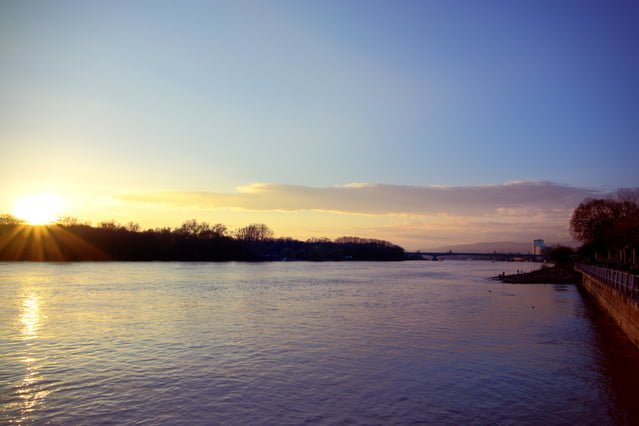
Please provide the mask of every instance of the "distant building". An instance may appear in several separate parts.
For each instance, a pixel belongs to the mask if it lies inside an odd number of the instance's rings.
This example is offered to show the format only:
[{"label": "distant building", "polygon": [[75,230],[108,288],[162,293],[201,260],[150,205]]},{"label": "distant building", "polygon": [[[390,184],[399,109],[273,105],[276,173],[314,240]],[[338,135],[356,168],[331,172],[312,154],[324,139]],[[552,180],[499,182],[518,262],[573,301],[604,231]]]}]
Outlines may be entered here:
[{"label": "distant building", "polygon": [[543,239],[535,239],[532,244],[532,254],[535,255],[541,255],[544,248],[546,247]]}]

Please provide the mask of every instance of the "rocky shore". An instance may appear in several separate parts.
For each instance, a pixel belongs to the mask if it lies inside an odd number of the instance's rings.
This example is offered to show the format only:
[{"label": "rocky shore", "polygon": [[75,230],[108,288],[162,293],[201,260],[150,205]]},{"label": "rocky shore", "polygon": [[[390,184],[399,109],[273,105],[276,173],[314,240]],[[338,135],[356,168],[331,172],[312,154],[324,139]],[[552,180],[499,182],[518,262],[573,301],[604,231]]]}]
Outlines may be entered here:
[{"label": "rocky shore", "polygon": [[579,283],[581,278],[579,274],[575,272],[572,267],[562,267],[555,266],[551,267],[542,267],[541,269],[525,273],[506,275],[501,274],[494,278],[505,283],[520,284],[575,284]]}]

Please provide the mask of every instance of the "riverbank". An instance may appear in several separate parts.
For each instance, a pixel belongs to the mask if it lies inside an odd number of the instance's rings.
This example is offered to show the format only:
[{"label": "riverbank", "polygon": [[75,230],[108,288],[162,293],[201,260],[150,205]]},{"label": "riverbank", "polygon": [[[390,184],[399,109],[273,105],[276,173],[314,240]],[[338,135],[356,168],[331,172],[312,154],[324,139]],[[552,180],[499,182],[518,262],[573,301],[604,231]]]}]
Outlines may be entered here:
[{"label": "riverbank", "polygon": [[507,275],[501,274],[493,279],[499,280],[505,283],[518,284],[576,284],[580,282],[581,278],[579,274],[575,272],[572,267],[559,267],[557,266],[547,267],[543,267],[537,270],[526,273],[522,273]]},{"label": "riverbank", "polygon": [[403,248],[387,241],[354,237],[342,237],[331,240],[324,238],[301,241],[290,238],[273,238],[273,233],[266,225],[255,224],[230,232],[222,224],[212,225],[192,220],[175,229],[164,228],[142,231],[133,226],[127,227],[108,222],[96,227],[81,224],[36,226],[17,224],[0,224],[0,261],[194,261],[198,262],[231,261],[278,261],[285,260],[330,261],[354,260],[361,261],[400,261],[405,259],[405,252]]}]

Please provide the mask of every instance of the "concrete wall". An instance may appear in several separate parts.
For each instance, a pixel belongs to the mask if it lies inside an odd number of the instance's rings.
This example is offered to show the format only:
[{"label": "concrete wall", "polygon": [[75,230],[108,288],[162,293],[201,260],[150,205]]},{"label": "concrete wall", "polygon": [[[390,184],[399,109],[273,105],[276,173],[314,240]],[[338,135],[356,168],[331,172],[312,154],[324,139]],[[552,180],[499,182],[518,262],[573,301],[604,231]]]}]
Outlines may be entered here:
[{"label": "concrete wall", "polygon": [[585,272],[578,269],[582,276],[582,285],[612,317],[619,325],[635,346],[639,347],[639,305],[638,300],[625,292],[608,285],[599,279]]}]

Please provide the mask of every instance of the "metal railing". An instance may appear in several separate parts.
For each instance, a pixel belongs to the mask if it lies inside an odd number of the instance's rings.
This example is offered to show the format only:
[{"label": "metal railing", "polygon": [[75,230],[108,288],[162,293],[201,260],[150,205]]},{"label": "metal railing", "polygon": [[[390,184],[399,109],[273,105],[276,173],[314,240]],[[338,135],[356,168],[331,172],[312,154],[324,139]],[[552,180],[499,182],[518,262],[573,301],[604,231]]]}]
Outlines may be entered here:
[{"label": "metal railing", "polygon": [[591,276],[607,286],[615,289],[623,294],[636,299],[639,300],[639,276],[616,270],[589,265],[579,264],[575,264],[576,269]]}]

